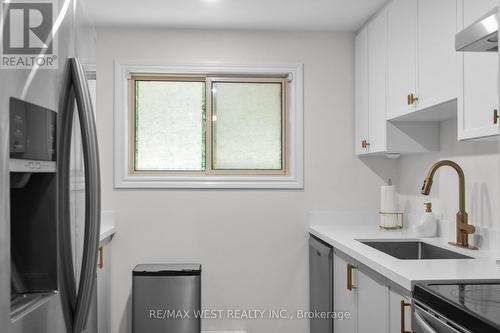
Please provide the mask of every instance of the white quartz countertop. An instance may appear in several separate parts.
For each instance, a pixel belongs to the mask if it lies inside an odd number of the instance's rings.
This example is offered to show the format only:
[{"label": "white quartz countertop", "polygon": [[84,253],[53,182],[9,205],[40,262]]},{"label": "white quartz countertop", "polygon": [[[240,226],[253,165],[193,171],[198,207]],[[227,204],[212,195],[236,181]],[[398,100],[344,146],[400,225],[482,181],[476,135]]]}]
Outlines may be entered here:
[{"label": "white quartz countertop", "polygon": [[101,218],[100,240],[101,243],[105,241],[111,240],[112,237],[115,233],[115,228],[114,211],[102,211]]},{"label": "white quartz countertop", "polygon": [[111,225],[102,225],[100,231],[100,241],[103,241],[110,237],[114,235],[115,231],[115,227]]},{"label": "white quartz countertop", "polygon": [[[418,281],[463,280],[487,280],[500,279],[500,266],[497,262],[497,258],[493,253],[480,250],[475,251],[459,248],[448,244],[447,241],[436,238],[416,238],[410,230],[394,231],[383,231],[379,229],[377,224],[371,218],[369,223],[359,222],[363,218],[355,217],[351,214],[345,214],[340,218],[329,217],[320,219],[310,218],[309,232],[330,245],[410,291],[412,290],[412,284]],[[397,259],[360,242],[357,240],[384,240],[382,239],[418,240],[472,257],[475,259],[407,260]]]}]

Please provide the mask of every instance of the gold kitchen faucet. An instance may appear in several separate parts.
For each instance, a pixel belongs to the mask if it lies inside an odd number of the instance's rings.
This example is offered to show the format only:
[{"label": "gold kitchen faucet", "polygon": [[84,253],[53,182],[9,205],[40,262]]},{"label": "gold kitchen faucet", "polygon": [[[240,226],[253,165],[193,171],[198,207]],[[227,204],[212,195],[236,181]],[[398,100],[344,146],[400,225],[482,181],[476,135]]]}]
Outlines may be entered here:
[{"label": "gold kitchen faucet", "polygon": [[455,162],[448,160],[443,160],[436,163],[431,167],[425,180],[424,181],[421,192],[424,195],[429,195],[433,182],[433,178],[436,171],[443,166],[450,166],[457,172],[459,179],[459,210],[456,216],[456,242],[450,242],[450,244],[474,250],[477,250],[477,247],[471,246],[468,239],[469,234],[475,234],[476,228],[468,223],[468,215],[465,209],[465,176],[461,167]]}]

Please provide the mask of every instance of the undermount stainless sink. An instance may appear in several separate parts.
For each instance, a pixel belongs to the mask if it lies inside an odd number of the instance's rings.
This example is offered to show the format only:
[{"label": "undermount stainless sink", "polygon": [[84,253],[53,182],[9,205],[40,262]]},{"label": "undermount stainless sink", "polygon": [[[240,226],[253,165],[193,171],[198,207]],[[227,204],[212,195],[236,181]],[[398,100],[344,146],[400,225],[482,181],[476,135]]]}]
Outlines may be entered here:
[{"label": "undermount stainless sink", "polygon": [[453,259],[474,259],[468,256],[425,243],[420,241],[368,241],[360,240],[360,242],[373,248],[399,259],[406,260],[418,260]]}]

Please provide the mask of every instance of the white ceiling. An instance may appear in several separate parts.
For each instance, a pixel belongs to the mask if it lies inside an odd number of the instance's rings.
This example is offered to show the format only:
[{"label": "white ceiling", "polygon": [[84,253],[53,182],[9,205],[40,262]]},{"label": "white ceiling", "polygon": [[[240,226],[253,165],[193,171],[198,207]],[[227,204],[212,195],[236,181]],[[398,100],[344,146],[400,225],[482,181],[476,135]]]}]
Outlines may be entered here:
[{"label": "white ceiling", "polygon": [[258,29],[281,30],[342,31],[355,31],[388,0],[86,0],[88,9],[97,26],[120,27],[126,26],[139,27],[199,28],[218,29]]}]

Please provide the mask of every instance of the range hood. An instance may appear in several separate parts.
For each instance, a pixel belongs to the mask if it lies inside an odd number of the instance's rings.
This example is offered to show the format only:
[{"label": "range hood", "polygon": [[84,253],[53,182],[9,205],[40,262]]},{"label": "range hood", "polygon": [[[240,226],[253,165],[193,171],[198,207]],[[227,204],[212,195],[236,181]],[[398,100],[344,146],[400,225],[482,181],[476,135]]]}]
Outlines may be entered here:
[{"label": "range hood", "polygon": [[455,38],[455,45],[456,51],[475,52],[498,52],[498,34],[499,18],[497,9],[494,9],[474,23],[457,34]]}]

